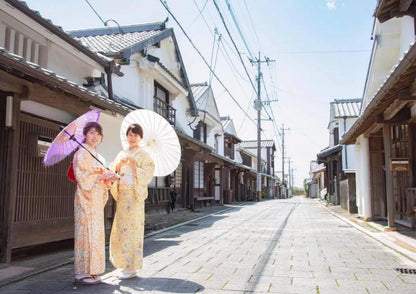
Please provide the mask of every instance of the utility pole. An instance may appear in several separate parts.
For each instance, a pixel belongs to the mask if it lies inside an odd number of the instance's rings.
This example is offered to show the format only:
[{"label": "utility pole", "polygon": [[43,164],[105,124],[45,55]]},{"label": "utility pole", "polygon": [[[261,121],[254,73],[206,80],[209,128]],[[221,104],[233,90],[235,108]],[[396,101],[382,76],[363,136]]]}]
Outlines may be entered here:
[{"label": "utility pole", "polygon": [[282,125],[281,131],[282,133],[282,183],[284,184],[285,181],[284,172],[285,169],[284,168],[285,150],[285,132],[286,130],[290,130],[289,128],[285,129],[283,123]]},{"label": "utility pole", "polygon": [[265,56],[265,60],[261,60],[261,56],[259,51],[259,56],[257,60],[250,59],[251,64],[257,63],[258,68],[257,83],[257,98],[255,102],[255,108],[257,112],[257,179],[256,200],[260,202],[261,196],[261,111],[263,104],[261,100],[261,79],[262,75],[261,68],[261,63],[267,62],[267,64],[270,62],[274,62],[274,60],[271,60]]},{"label": "utility pole", "polygon": [[289,166],[288,173],[288,187],[290,192],[290,196],[292,196],[292,191],[293,193],[292,189],[291,176],[291,160],[289,156],[288,161]]}]

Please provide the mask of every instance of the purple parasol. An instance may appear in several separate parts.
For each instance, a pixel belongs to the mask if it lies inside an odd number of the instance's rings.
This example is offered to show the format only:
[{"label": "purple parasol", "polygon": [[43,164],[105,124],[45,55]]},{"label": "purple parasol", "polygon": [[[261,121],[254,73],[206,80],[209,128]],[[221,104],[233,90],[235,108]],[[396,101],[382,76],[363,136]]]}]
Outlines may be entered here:
[{"label": "purple parasol", "polygon": [[48,150],[44,158],[43,163],[46,166],[50,166],[56,164],[61,161],[73,152],[79,146],[83,147],[82,143],[84,140],[83,130],[86,124],[90,122],[98,122],[100,115],[99,110],[95,109],[85,113],[73,121],[64,128],[62,130],[55,138]]}]

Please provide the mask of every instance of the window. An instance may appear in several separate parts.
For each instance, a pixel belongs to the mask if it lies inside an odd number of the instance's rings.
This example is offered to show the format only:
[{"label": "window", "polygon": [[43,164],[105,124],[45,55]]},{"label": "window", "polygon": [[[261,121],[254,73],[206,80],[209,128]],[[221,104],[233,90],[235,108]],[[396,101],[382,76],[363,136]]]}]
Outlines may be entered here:
[{"label": "window", "polygon": [[194,133],[193,137],[196,139],[201,141],[205,143],[207,142],[207,128],[206,124],[200,121],[197,126],[195,130],[194,129]]},{"label": "window", "polygon": [[337,127],[338,128],[334,128],[333,131],[334,141],[334,145],[337,145],[339,142],[339,128]]},{"label": "window", "polygon": [[246,154],[242,153],[241,155],[242,159],[242,163],[246,166],[247,166],[251,167],[252,165],[252,160],[250,156]]},{"label": "window", "polygon": [[159,84],[156,81],[154,84],[154,97],[159,99],[168,104],[169,104],[169,92]]},{"label": "window", "polygon": [[234,143],[232,139],[231,138],[227,138],[225,141],[224,148],[224,155],[232,159],[234,159]]},{"label": "window", "polygon": [[176,113],[176,109],[173,108],[169,103],[169,92],[158,83],[154,81],[154,111],[163,117],[168,120],[171,125],[175,125]]},{"label": "window", "polygon": [[195,161],[197,162],[194,162],[194,188],[198,188],[203,189],[204,187],[204,163],[199,161]]}]

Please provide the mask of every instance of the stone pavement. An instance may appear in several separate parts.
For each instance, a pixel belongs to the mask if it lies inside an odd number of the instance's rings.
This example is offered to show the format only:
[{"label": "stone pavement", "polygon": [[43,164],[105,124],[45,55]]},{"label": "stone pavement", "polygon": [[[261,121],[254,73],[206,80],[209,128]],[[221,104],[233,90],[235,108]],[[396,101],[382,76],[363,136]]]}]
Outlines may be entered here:
[{"label": "stone pavement", "polygon": [[416,262],[416,231],[406,227],[396,224],[396,231],[392,231],[388,232],[383,229],[387,226],[387,221],[364,221],[358,218],[358,214],[352,214],[338,206],[329,205],[324,201],[316,199],[316,201],[326,208],[334,215],[342,219],[359,230],[388,247],[409,258]]},{"label": "stone pavement", "polygon": [[[44,246],[36,251],[42,251],[39,253],[31,251],[29,256],[24,256],[25,252],[19,255],[13,260],[11,265],[0,264],[0,287],[31,276],[63,266],[68,264],[73,263],[73,241],[55,243],[50,246]],[[176,209],[172,212],[168,214],[154,214],[146,215],[145,226],[145,238],[149,237],[156,233],[161,232],[168,228],[173,228],[177,225],[186,223],[191,220],[205,217],[211,214],[229,209],[234,206],[226,205],[218,205],[199,208],[194,211],[182,208]],[[52,246],[59,246],[58,250]]]},{"label": "stone pavement", "polygon": [[416,275],[402,273],[396,269],[416,270],[416,263],[394,249],[390,249],[368,234],[371,230],[365,230],[366,225],[362,227],[313,200],[296,197],[291,199],[267,200],[259,202],[243,203],[170,229],[148,235],[145,241],[145,253],[144,268],[139,272],[140,277],[134,279],[121,281],[117,279],[118,272],[109,263],[106,273],[102,276],[104,283],[93,286],[79,286],[73,284],[73,266],[71,262],[37,275],[33,275],[22,280],[0,288],[0,293],[116,293],[318,293],[416,293]]}]

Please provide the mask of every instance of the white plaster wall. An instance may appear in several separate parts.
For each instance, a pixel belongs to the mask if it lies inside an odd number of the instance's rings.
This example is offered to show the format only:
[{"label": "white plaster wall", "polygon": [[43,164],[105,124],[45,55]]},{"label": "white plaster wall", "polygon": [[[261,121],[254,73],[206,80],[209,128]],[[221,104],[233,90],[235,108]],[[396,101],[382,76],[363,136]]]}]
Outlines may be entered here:
[{"label": "white plaster wall", "polygon": [[146,76],[139,75],[138,65],[134,62],[129,65],[121,65],[121,72],[125,75],[122,77],[113,74],[112,77],[113,87],[113,91],[117,96],[129,99],[130,101],[134,102],[137,106],[145,108],[145,100],[149,99],[149,100],[153,101],[153,93],[149,96],[150,93],[146,92],[149,88],[145,86]]},{"label": "white plaster wall", "polygon": [[152,47],[152,49],[148,50],[148,54],[150,54],[159,58],[162,64],[164,64],[179,80],[183,80],[180,76],[180,71],[181,69],[180,64],[176,56],[174,43],[173,42],[172,38],[168,37],[170,38],[165,39],[160,42],[160,49],[155,47]]},{"label": "white plaster wall", "polygon": [[404,53],[409,50],[410,46],[415,40],[415,29],[414,18],[410,16],[403,16],[401,19],[401,26],[400,43],[400,47],[399,56],[403,56]]},{"label": "white plaster wall", "polygon": [[198,119],[195,120],[195,117],[190,116],[187,112],[190,108],[189,102],[187,97],[184,96],[186,95],[181,94],[172,101],[172,105],[176,110],[176,126],[179,130],[188,135],[192,137],[193,135],[193,131],[189,125],[189,123],[194,123],[198,121]]},{"label": "white plaster wall", "polygon": [[37,63],[63,77],[80,85],[85,82],[84,77],[91,76],[100,76],[105,69],[100,65],[74,47],[50,32],[38,23],[28,17],[18,10],[11,7],[3,1],[0,1],[0,22],[1,22],[14,29],[21,34],[40,45],[41,56]]},{"label": "white plaster wall", "polygon": [[[351,171],[356,169],[356,164],[355,145],[344,145],[343,147],[342,158],[342,168],[345,172],[345,170]],[[339,118],[337,119],[339,128],[339,138],[341,139],[344,134],[348,131],[357,119],[356,117],[350,117],[345,119],[343,118]]]},{"label": "white plaster wall", "polygon": [[403,17],[391,19],[383,23],[376,22],[374,31],[376,46],[372,56],[372,63],[369,68],[369,76],[365,86],[365,91],[364,95],[362,111],[364,110],[376,93],[379,88],[386,79],[395,65],[396,65],[405,52],[409,49],[409,45],[415,41],[415,32],[413,18],[409,16],[403,16]]},{"label": "white plaster wall", "polygon": [[369,140],[362,135],[357,138],[356,146],[355,150],[356,150],[357,165],[356,174],[356,192],[358,212],[359,216],[366,217],[371,217],[371,194],[370,181],[369,158]]},{"label": "white plaster wall", "polygon": [[106,112],[101,112],[99,122],[103,129],[103,139],[101,143],[97,148],[97,151],[105,158],[107,166],[114,160],[118,152],[122,150],[120,135],[120,130],[122,121],[124,117],[118,114],[117,115],[113,115]]},{"label": "white plaster wall", "polygon": [[85,77],[91,76],[100,77],[102,72],[103,74],[105,69],[92,61],[88,63],[84,60],[53,43],[49,43],[48,50],[48,68],[57,74],[66,78],[71,81],[76,83],[81,86],[86,82]]},{"label": "white plaster wall", "polygon": [[[222,155],[223,157],[224,155],[224,135],[220,135],[222,136],[218,136],[218,154]],[[238,145],[235,145],[235,150],[239,149],[238,148]],[[239,152],[236,153],[239,154]],[[238,161],[241,162],[243,161]],[[223,134],[222,132],[221,134]]]}]

